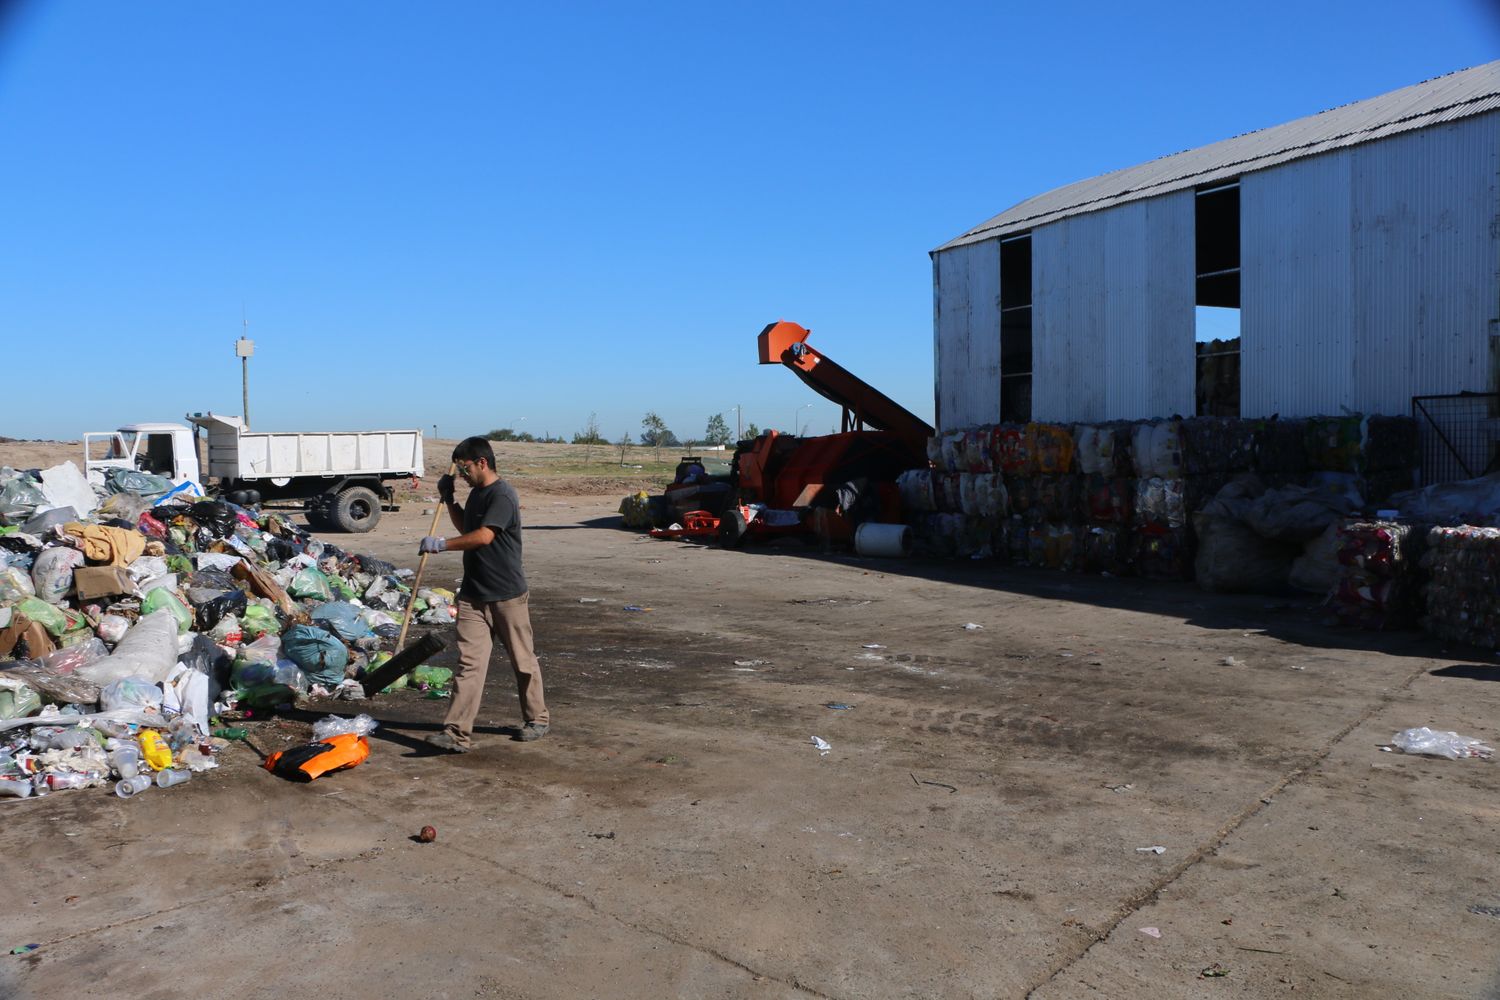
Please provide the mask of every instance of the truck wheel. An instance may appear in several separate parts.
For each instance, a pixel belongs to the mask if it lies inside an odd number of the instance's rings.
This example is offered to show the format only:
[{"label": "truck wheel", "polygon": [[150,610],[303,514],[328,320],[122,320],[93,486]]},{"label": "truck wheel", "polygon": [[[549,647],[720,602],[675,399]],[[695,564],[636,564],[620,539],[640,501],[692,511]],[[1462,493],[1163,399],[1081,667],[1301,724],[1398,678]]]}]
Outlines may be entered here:
[{"label": "truck wheel", "polygon": [[372,530],[379,521],[381,514],[380,500],[374,491],[366,487],[351,487],[342,491],[336,496],[329,512],[334,526],[340,530],[351,533],[362,533]]},{"label": "truck wheel", "polygon": [[720,520],[717,537],[720,546],[724,548],[738,548],[741,544],[748,529],[748,525],[744,515],[737,505],[726,508]]}]

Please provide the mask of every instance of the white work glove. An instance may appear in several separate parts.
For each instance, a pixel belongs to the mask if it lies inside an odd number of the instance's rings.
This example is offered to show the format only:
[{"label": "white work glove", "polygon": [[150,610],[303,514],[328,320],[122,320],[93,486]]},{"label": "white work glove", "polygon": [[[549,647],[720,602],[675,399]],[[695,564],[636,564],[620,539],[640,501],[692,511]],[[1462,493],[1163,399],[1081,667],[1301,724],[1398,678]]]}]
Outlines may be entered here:
[{"label": "white work glove", "polygon": [[424,554],[431,553],[436,553],[446,551],[447,547],[447,543],[445,538],[436,536],[427,536],[422,538],[419,544],[419,552]]}]

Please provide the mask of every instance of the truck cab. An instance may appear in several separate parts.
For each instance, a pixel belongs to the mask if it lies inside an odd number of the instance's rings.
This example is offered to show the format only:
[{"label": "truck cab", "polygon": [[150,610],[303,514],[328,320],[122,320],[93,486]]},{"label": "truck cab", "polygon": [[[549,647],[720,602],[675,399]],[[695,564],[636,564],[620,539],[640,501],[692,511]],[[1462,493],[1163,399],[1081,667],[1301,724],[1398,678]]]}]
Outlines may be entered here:
[{"label": "truck cab", "polygon": [[137,423],[123,426],[113,431],[89,432],[84,435],[85,457],[85,474],[91,476],[98,469],[101,476],[109,469],[121,468],[164,477],[177,482],[187,479],[199,482],[201,478],[194,432],[185,425],[170,423]]}]

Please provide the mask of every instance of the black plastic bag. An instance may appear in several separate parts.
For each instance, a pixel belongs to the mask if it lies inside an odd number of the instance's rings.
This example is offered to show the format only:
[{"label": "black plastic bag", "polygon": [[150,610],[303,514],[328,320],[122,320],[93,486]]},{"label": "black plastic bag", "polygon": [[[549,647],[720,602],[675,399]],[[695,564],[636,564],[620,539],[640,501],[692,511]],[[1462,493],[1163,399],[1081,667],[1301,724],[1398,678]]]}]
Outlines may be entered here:
[{"label": "black plastic bag", "polygon": [[386,576],[394,574],[397,568],[393,564],[366,554],[362,554],[355,557],[362,571],[378,576]]},{"label": "black plastic bag", "polygon": [[233,534],[235,526],[239,523],[236,513],[229,504],[221,501],[203,500],[193,504],[190,510],[190,515],[204,529],[208,530],[218,540]]},{"label": "black plastic bag", "polygon": [[247,596],[243,590],[232,589],[211,600],[197,606],[195,618],[196,629],[201,632],[208,632],[226,616],[232,614],[238,616],[247,608]]}]

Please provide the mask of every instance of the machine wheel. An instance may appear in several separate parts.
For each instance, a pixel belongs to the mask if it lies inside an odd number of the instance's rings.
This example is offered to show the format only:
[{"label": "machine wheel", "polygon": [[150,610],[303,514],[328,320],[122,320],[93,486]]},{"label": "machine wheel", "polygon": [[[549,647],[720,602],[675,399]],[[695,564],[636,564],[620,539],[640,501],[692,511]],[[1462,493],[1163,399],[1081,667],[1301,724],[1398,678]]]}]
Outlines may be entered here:
[{"label": "machine wheel", "polygon": [[748,530],[748,524],[742,512],[737,505],[726,508],[720,519],[717,537],[720,546],[724,548],[739,548]]},{"label": "machine wheel", "polygon": [[336,496],[329,512],[332,523],[339,530],[351,533],[361,533],[371,531],[380,520],[381,512],[380,499],[374,491],[366,487],[357,486],[345,489]]}]

